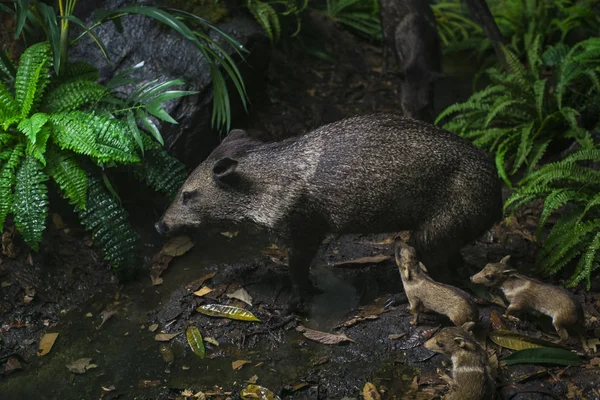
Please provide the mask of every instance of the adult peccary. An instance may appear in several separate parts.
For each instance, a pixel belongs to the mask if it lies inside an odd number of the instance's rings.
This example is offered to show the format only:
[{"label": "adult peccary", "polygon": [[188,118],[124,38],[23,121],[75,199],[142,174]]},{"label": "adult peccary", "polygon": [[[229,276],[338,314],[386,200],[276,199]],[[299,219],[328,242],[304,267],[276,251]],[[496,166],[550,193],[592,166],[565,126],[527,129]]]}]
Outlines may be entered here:
[{"label": "adult peccary", "polygon": [[485,153],[463,138],[426,123],[392,114],[380,113],[349,118],[325,125],[307,134],[272,143],[263,143],[248,137],[244,130],[234,130],[187,179],[173,202],[156,225],[158,232],[165,233],[186,227],[199,228],[210,222],[252,222],[279,233],[289,246],[289,268],[293,285],[292,306],[310,289],[309,266],[326,233],[378,233],[411,231],[410,241],[432,276],[445,267],[452,256],[460,255],[459,248],[485,233],[502,215],[501,189],[495,166]]},{"label": "adult peccary", "polygon": [[432,122],[434,116],[433,109],[433,82],[442,75],[441,50],[441,42],[437,31],[435,18],[428,0],[380,0],[380,16],[384,41],[384,67],[387,71],[387,59],[390,52],[394,55],[399,67],[401,80],[400,93],[402,110],[405,116],[422,120],[428,122]]}]

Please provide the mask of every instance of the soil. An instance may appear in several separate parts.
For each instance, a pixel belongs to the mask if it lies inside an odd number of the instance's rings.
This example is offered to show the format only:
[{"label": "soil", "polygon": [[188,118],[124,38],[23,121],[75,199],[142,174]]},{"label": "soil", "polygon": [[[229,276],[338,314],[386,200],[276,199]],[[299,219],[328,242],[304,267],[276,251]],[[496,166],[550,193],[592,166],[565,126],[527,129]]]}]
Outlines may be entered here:
[{"label": "soil", "polygon": [[[0,258],[0,371],[0,398],[9,400],[30,398],[47,399],[173,399],[200,392],[213,399],[238,398],[250,380],[280,395],[301,399],[362,398],[365,382],[372,382],[384,399],[436,399],[447,390],[437,371],[449,361],[423,348],[421,344],[449,321],[427,314],[420,326],[412,327],[396,266],[391,259],[334,266],[336,262],[391,255],[389,235],[331,237],[324,243],[312,269],[313,279],[323,292],[312,299],[308,316],[286,315],[282,311],[290,291],[284,252],[275,246],[270,238],[258,228],[241,227],[235,232],[203,232],[193,235],[194,249],[172,261],[162,274],[163,284],[153,286],[149,273],[165,240],[157,235],[152,227],[165,200],[141,195],[124,199],[135,226],[144,239],[143,267],[134,281],[118,283],[91,242],[65,206],[55,202],[39,252],[31,252],[17,237],[5,232],[4,253]],[[264,95],[253,100],[249,117],[233,126],[249,129],[254,136],[277,141],[349,115],[375,111],[399,111],[398,78],[381,72],[381,48],[346,32],[315,13],[303,30],[317,32],[315,43],[338,59],[335,64],[307,55],[294,41],[274,49]],[[502,399],[600,399],[598,363],[586,357],[582,368],[547,365],[501,365],[498,369],[499,392]],[[539,203],[496,225],[489,234],[464,249],[466,267],[456,273],[465,277],[487,263],[511,253],[513,266],[526,273],[535,274],[533,267],[537,246],[533,234],[539,212]],[[479,300],[482,331],[504,328],[548,340],[557,339],[548,320],[524,314],[517,323],[502,317],[503,308],[491,301],[490,293],[466,286]],[[445,60],[447,77],[436,85],[435,107],[438,111],[469,96],[474,67],[464,55]],[[197,306],[218,303],[246,308],[260,318],[260,323],[208,317],[196,311]],[[599,326],[600,278],[595,279],[590,293],[580,288],[573,291],[585,306],[589,334]],[[309,340],[298,331],[299,326],[349,337],[353,340],[331,346]],[[198,326],[205,340],[206,357],[197,357],[186,342],[185,331],[188,325]],[[52,332],[60,334],[49,355],[36,356],[42,334]],[[81,358],[91,358],[95,367],[82,374],[72,373],[65,365]],[[243,287],[252,297],[252,306],[226,296]],[[499,360],[511,352],[488,341],[487,347]],[[157,342],[153,336],[158,333],[183,333],[168,342]],[[214,290],[202,297],[191,294],[204,285]],[[581,352],[581,344],[572,338],[568,346]],[[231,364],[239,360],[250,361],[237,370]],[[214,272],[203,284],[197,280]]]}]

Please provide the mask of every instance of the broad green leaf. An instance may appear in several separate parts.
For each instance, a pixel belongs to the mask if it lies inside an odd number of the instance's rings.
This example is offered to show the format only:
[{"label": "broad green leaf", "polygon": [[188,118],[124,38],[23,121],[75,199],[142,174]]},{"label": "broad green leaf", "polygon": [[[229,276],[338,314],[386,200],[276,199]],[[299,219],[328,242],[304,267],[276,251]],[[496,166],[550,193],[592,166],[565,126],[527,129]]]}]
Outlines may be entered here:
[{"label": "broad green leaf", "polygon": [[63,197],[69,200],[69,203],[78,207],[85,209],[87,197],[88,181],[86,173],[82,170],[72,154],[68,152],[60,150],[54,146],[49,148],[46,155],[47,161],[46,173],[55,181],[62,192]]},{"label": "broad green leaf", "polygon": [[129,110],[127,114],[127,121],[129,128],[130,131],[132,135],[139,147],[143,155],[144,153],[144,148],[140,132],[138,128],[134,114],[132,110]]},{"label": "broad green leaf", "polygon": [[189,326],[186,331],[186,335],[188,343],[195,354],[199,356],[200,358],[204,358],[205,354],[205,349],[202,337],[197,327],[195,326]]},{"label": "broad green leaf", "polygon": [[137,109],[136,112],[138,119],[140,119],[145,127],[160,144],[164,146],[164,141],[161,134],[159,130],[156,126],[152,121],[146,112],[141,109]]},{"label": "broad green leaf", "polygon": [[498,345],[510,349],[517,350],[546,347],[561,347],[551,342],[531,337],[507,330],[494,330],[488,335],[491,340]]},{"label": "broad green leaf", "polygon": [[78,18],[73,15],[67,15],[63,16],[59,16],[59,18],[63,18],[73,22],[78,25],[94,40],[104,56],[110,62],[110,58],[106,49],[103,43],[91,30],[87,28],[86,24]]},{"label": "broad green leaf", "polygon": [[176,120],[174,119],[161,107],[160,102],[156,102],[155,100],[151,100],[145,107],[148,112],[158,118],[164,121],[169,122],[173,124],[178,124]]},{"label": "broad green leaf", "polygon": [[215,304],[210,304],[206,305],[201,305],[195,310],[206,315],[244,321],[255,321],[262,322],[255,315],[248,311],[238,307],[225,305]]},{"label": "broad green leaf", "polygon": [[530,348],[518,351],[501,360],[509,365],[520,364],[550,364],[570,366],[580,366],[584,363],[577,354],[569,350],[557,348],[548,348],[543,347],[539,348]]},{"label": "broad green leaf", "polygon": [[31,4],[31,0],[21,0],[16,2],[17,9],[16,18],[16,22],[15,37],[14,35],[15,40],[18,39],[25,25],[26,18]]},{"label": "broad green leaf", "polygon": [[36,137],[35,143],[28,141],[26,153],[33,156],[40,161],[42,165],[46,166],[46,160],[45,156],[47,143],[52,131],[48,126],[43,126],[37,134]]},{"label": "broad green leaf", "polygon": [[61,33],[58,24],[55,10],[51,7],[42,2],[37,2],[36,6],[39,13],[42,18],[46,32],[47,37],[51,47],[53,56],[53,63],[55,72],[58,76],[61,63],[66,60],[61,60]]}]

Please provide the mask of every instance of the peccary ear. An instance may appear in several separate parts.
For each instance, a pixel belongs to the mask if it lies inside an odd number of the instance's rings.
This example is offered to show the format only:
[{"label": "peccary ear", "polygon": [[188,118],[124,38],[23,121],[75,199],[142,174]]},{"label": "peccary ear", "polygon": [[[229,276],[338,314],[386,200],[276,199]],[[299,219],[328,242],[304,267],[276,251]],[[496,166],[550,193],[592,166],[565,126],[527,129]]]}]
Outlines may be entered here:
[{"label": "peccary ear", "polygon": [[510,259],[511,257],[512,256],[508,255],[504,257],[500,260],[499,264],[500,263],[506,265]]},{"label": "peccary ear", "polygon": [[225,143],[233,141],[239,139],[248,137],[248,132],[242,129],[232,129],[225,137],[221,143]]},{"label": "peccary ear", "polygon": [[216,161],[213,167],[213,178],[218,182],[224,183],[228,181],[226,180],[231,177],[237,167],[238,163],[237,161],[228,157],[220,159]]},{"label": "peccary ear", "polygon": [[419,261],[419,266],[422,271],[428,274],[428,272],[425,266],[422,262]]},{"label": "peccary ear", "polygon": [[508,269],[501,272],[505,275],[508,275],[509,276],[514,274],[518,272],[517,270],[513,269]]}]

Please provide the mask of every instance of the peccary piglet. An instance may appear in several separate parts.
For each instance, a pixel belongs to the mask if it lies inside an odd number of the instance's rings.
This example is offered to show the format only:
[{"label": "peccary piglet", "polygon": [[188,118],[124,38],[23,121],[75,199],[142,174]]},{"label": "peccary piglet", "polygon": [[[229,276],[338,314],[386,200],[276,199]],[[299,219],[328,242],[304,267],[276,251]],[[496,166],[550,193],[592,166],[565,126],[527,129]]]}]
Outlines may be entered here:
[{"label": "peccary piglet", "polygon": [[489,263],[478,273],[471,277],[471,282],[489,287],[497,287],[501,289],[510,304],[504,314],[509,315],[517,311],[528,309],[532,309],[552,318],[553,325],[561,339],[559,343],[568,340],[567,327],[582,328],[584,319],[583,307],[576,297],[566,290],[519,274],[515,269],[508,268],[509,254],[496,263]]},{"label": "peccary piglet", "polygon": [[440,376],[448,383],[450,389],[444,400],[492,400],[496,398],[495,381],[491,375],[491,371],[487,354],[474,338],[471,331],[475,323],[470,322],[458,327],[445,327],[436,335],[423,344],[425,348],[451,357],[452,363],[452,378],[445,375]]},{"label": "peccary piglet", "polygon": [[486,153],[465,139],[426,123],[392,114],[378,113],[348,118],[328,124],[306,134],[277,142],[263,143],[251,138],[242,130],[234,130],[224,140],[190,175],[155,227],[161,233],[172,233],[182,228],[201,228],[210,223],[254,223],[280,236],[289,250],[289,269],[293,286],[292,306],[310,292],[309,266],[326,234],[375,233],[411,231],[410,244],[415,248],[433,276],[447,268],[450,258],[460,258],[460,248],[484,234],[502,215],[501,186],[494,163]]},{"label": "peccary piglet", "polygon": [[441,49],[441,42],[437,31],[435,17],[427,0],[380,0],[380,13],[384,43],[384,66],[387,71],[387,59],[389,52],[393,53],[400,69],[401,86],[400,91],[402,110],[405,116],[429,122],[433,122],[433,82],[442,76]]},{"label": "peccary piglet", "polygon": [[437,313],[445,315],[458,327],[468,322],[476,322],[479,317],[478,309],[467,293],[455,287],[435,281],[428,276],[425,266],[417,260],[416,250],[402,241],[398,236],[395,240],[395,260],[399,269],[405,292],[410,304],[410,310],[413,316],[412,324],[417,325],[422,306]]}]

